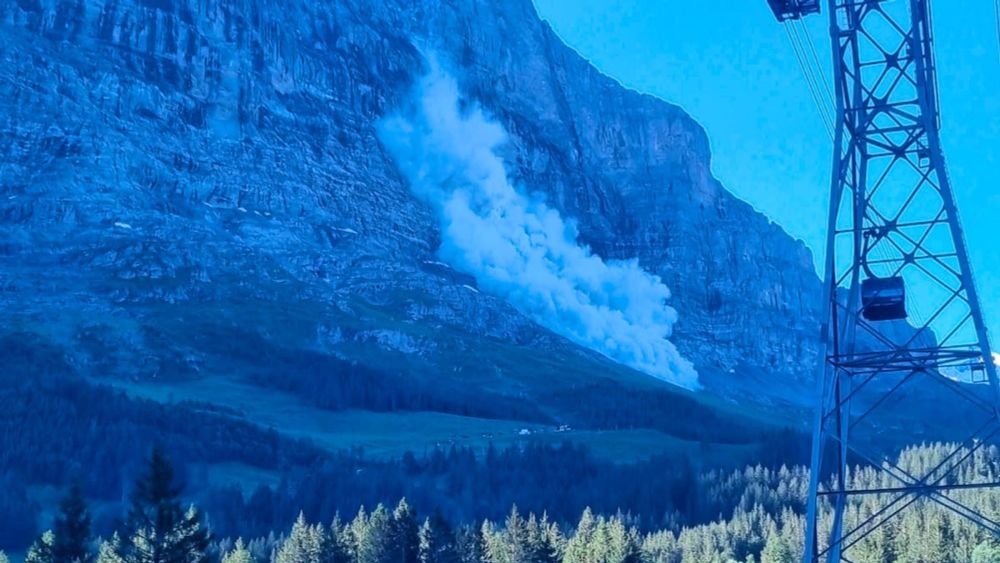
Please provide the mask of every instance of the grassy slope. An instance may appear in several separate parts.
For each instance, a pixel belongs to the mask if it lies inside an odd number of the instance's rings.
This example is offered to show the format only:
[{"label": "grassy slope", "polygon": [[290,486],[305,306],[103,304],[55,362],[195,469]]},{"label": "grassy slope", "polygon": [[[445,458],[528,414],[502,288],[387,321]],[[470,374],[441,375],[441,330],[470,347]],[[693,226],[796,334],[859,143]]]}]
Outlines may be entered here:
[{"label": "grassy slope", "polygon": [[295,396],[248,385],[227,377],[217,376],[187,382],[143,383],[117,381],[112,384],[133,395],[164,402],[195,401],[206,402],[235,409],[232,414],[291,436],[309,439],[329,452],[362,447],[368,456],[379,458],[400,456],[404,451],[422,452],[438,446],[447,447],[451,445],[484,448],[491,443],[498,447],[534,442],[559,443],[568,440],[587,444],[597,456],[621,462],[637,461],[660,453],[701,459],[709,465],[714,457],[726,457],[747,452],[747,446],[721,444],[717,445],[679,439],[655,430],[639,429],[596,431],[568,429],[522,421],[478,418],[431,412],[376,412],[357,410],[333,412],[306,406]]},{"label": "grassy slope", "polygon": [[[631,423],[624,429],[554,431],[560,424],[590,428],[588,409],[603,407],[610,400],[605,393],[610,388],[621,396],[661,398],[654,406],[669,414],[678,402],[695,409],[696,424],[703,413],[711,413],[725,425],[766,428],[787,423],[767,413],[733,405],[706,394],[681,389],[574,346],[559,346],[546,350],[491,338],[473,337],[449,327],[432,327],[400,317],[408,303],[428,298],[395,293],[385,304],[375,305],[356,299],[352,304],[355,315],[336,314],[328,305],[307,300],[281,300],[282,308],[267,300],[231,296],[227,301],[174,304],[168,307],[143,306],[141,325],[155,327],[158,343],[167,349],[199,350],[199,372],[178,378],[101,378],[101,383],[117,385],[134,394],[162,401],[201,401],[233,409],[248,420],[293,436],[308,438],[331,451],[361,447],[371,456],[394,456],[408,449],[417,452],[439,445],[483,446],[490,442],[500,446],[535,440],[552,441],[572,440],[589,443],[597,454],[625,462],[667,452],[696,457],[728,456],[744,448],[730,444],[706,447],[705,440],[681,440],[668,429],[655,430]],[[406,354],[359,342],[343,343],[341,354],[364,365],[428,384],[438,393],[476,404],[505,400],[539,409],[550,421],[549,426],[511,416],[499,420],[430,412],[377,413],[362,411],[332,412],[309,406],[307,398],[251,384],[244,375],[265,365],[271,378],[315,367],[294,363],[301,345],[315,338],[313,319],[319,310],[331,315],[344,330],[386,329],[437,342],[437,348],[430,356]],[[247,338],[245,329],[268,335],[267,339]],[[528,437],[519,434],[524,427],[533,431]],[[678,416],[692,416],[688,409]]]},{"label": "grassy slope", "polygon": [[[568,440],[588,444],[597,456],[625,463],[664,453],[711,465],[717,460],[745,459],[754,451],[751,444],[679,437],[670,427],[655,429],[641,423],[587,425],[592,410],[609,404],[608,388],[621,397],[656,397],[649,410],[671,415],[680,403],[678,418],[692,416],[687,425],[746,427],[766,429],[785,423],[766,413],[736,407],[714,397],[681,389],[614,363],[599,355],[568,345],[546,349],[468,334],[451,327],[432,326],[403,317],[409,303],[425,302],[432,297],[393,291],[381,305],[352,300],[350,315],[308,296],[315,294],[293,282],[271,293],[237,291],[219,300],[207,299],[169,304],[141,302],[111,315],[108,310],[88,319],[88,311],[73,309],[54,324],[49,316],[19,318],[20,327],[73,350],[80,350],[80,325],[115,336],[142,334],[142,350],[133,352],[134,357],[197,358],[197,371],[188,371],[180,360],[176,373],[136,373],[132,356],[95,371],[119,377],[101,377],[99,382],[119,387],[134,395],[165,402],[196,401],[230,409],[229,414],[290,436],[307,438],[328,451],[362,447],[372,457],[395,457],[408,450],[418,453],[437,446],[504,446],[535,442],[556,443]],[[248,383],[245,373],[266,368],[268,376],[278,377],[307,367],[288,361],[315,340],[317,317],[348,330],[387,329],[437,343],[432,354],[409,355],[354,340],[343,343],[337,353],[358,363],[432,385],[437,393],[476,404],[512,402],[539,410],[549,422],[528,421],[518,416],[487,418],[432,412],[327,411],[310,405],[307,398]],[[236,466],[216,469],[210,478],[260,482],[271,478]],[[106,342],[88,349],[91,358],[106,360],[118,356],[117,341],[109,336]],[[120,291],[136,291],[136,283],[100,277],[104,284]],[[557,431],[563,423],[573,427],[567,431]]]}]

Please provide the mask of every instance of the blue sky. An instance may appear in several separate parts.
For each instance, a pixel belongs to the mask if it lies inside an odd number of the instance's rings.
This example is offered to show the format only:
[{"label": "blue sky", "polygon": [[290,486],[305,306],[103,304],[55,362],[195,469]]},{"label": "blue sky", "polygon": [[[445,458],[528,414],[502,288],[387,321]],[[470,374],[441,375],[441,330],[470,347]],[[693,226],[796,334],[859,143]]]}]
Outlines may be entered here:
[{"label": "blue sky", "polygon": [[[652,94],[683,107],[707,129],[713,149],[713,171],[729,190],[759,209],[813,249],[819,264],[824,243],[830,172],[831,146],[782,26],[775,21],[765,0],[698,2],[675,0],[534,0],[540,14],[572,48],[627,87]],[[994,348],[1000,347],[1000,172],[1000,55],[993,4],[991,0],[936,1],[934,10],[941,102],[943,143]],[[807,23],[829,76],[828,20],[825,15],[808,17]]]}]

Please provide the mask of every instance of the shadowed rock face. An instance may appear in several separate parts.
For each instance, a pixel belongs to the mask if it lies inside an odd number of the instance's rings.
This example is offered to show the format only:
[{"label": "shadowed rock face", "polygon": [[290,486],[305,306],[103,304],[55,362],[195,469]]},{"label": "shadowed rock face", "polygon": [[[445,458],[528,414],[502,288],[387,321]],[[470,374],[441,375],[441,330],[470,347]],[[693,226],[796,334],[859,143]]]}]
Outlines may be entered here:
[{"label": "shadowed rock face", "polygon": [[[529,0],[266,2],[262,0],[17,1],[0,4],[0,286],[5,333],[33,332],[64,348],[71,364],[84,373],[156,377],[239,371],[244,361],[266,371],[259,349],[305,350],[408,373],[447,378],[473,377],[483,393],[530,397],[534,378],[551,376],[530,359],[556,357],[635,377],[531,323],[501,300],[474,290],[475,280],[436,262],[437,220],[412,194],[375,135],[375,121],[404,102],[423,65],[419,49],[433,49],[449,62],[464,91],[503,124],[512,139],[503,152],[512,177],[578,223],[581,239],[605,259],[636,259],[670,286],[680,318],[673,341],[718,390],[752,375],[796,387],[811,379],[818,346],[819,283],[807,248],[723,188],[711,175],[708,137],[697,123],[677,107],[621,87],[566,47],[537,16]],[[493,353],[508,343],[522,348],[525,362],[502,368]]]}]

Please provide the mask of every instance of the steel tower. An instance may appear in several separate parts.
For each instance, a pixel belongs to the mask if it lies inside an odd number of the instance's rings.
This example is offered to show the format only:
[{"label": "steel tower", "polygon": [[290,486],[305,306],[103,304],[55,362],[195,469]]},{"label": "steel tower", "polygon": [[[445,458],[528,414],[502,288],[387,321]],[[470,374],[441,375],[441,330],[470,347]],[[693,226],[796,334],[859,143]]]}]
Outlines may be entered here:
[{"label": "steel tower", "polygon": [[[826,257],[824,298],[827,310],[822,337],[826,348],[814,425],[804,561],[850,561],[851,547],[918,501],[938,503],[1000,536],[1000,524],[962,504],[962,490],[998,484],[958,481],[955,469],[1000,432],[1000,391],[939,137],[939,114],[929,0],[828,0],[826,4],[832,41],[836,122]],[[964,440],[937,465],[914,475],[877,453],[859,436],[884,410],[906,405],[906,389],[936,385],[954,392],[962,411],[948,413],[956,425],[966,427]],[[791,23],[808,14],[820,12],[819,0],[768,0],[779,21]],[[859,490],[846,477],[849,462],[866,464],[878,469],[890,484],[878,489]],[[845,513],[859,495],[875,495],[879,509],[845,519]],[[964,378],[980,378],[983,385],[958,384]],[[896,428],[897,441],[907,440]],[[821,478],[833,471],[830,483]]]}]

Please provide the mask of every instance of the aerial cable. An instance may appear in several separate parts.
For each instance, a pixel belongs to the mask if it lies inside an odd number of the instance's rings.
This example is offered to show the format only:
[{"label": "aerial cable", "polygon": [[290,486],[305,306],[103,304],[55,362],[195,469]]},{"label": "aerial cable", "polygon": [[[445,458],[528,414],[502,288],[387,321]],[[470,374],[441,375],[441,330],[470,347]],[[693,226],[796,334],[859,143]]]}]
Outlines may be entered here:
[{"label": "aerial cable", "polygon": [[801,20],[791,20],[789,24],[793,35],[816,85],[817,91],[824,109],[832,122],[832,109],[834,105],[834,98],[829,83],[826,79],[826,74],[819,60],[815,46],[807,29]]},{"label": "aerial cable", "polygon": [[821,79],[820,77],[821,71],[817,70],[810,62],[806,48],[797,32],[796,27],[785,27],[791,41],[802,72],[806,79],[818,110],[823,118],[829,134],[832,138],[833,126],[833,120],[829,105],[827,105],[822,94]]},{"label": "aerial cable", "polygon": [[[826,79],[827,75],[820,61],[816,47],[808,28],[802,20],[797,20],[801,34],[805,36],[810,50],[817,74],[827,96],[828,108],[835,108],[835,97],[829,81]],[[995,0],[995,2],[1000,2],[1000,0]]]},{"label": "aerial cable", "polygon": [[831,119],[824,107],[816,80],[806,62],[796,36],[792,32],[787,23],[784,27],[788,38],[811,96],[825,128],[829,136],[833,139],[833,127]]},{"label": "aerial cable", "polygon": [[798,45],[786,26],[786,30],[802,74],[811,97],[823,123],[824,127],[827,131],[828,135],[832,135],[833,131],[829,117],[823,107],[814,77],[805,63]]}]

